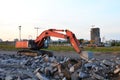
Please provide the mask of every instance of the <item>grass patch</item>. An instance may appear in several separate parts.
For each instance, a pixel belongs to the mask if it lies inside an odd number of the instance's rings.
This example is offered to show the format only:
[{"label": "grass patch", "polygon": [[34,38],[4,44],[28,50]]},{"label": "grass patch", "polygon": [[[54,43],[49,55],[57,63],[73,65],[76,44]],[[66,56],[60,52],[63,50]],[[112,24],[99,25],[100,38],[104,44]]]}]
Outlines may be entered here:
[{"label": "grass patch", "polygon": [[[86,51],[99,52],[120,52],[120,47],[94,47],[96,48],[90,47],[84,47],[83,51],[84,49]],[[75,51],[73,47],[71,46],[49,46],[50,47],[46,49],[48,50],[59,51]]]},{"label": "grass patch", "polygon": [[59,51],[74,51],[74,48],[71,46],[50,46],[46,49],[48,50]]},{"label": "grass patch", "polygon": [[[90,47],[84,47],[83,51],[84,49],[86,51],[99,52],[120,52],[120,47],[98,47],[94,48]],[[71,46],[49,46],[51,47],[47,48],[47,50],[60,51],[75,51],[73,47]]]},{"label": "grass patch", "polygon": [[[84,47],[84,50],[87,51],[100,52],[120,52],[120,46],[115,46],[117,47],[94,47],[96,48],[90,47]],[[45,50],[59,51],[75,51],[73,47],[71,46],[50,46],[46,49]],[[6,42],[4,43],[0,43],[0,50],[12,50],[10,51],[15,50],[19,50],[15,48],[15,43],[11,43],[13,44]]]},{"label": "grass patch", "polygon": [[0,50],[17,50],[13,44],[4,43],[0,43]]},{"label": "grass patch", "polygon": [[98,52],[120,52],[120,47],[98,47],[94,48],[90,47],[85,47],[85,50],[89,51]]}]

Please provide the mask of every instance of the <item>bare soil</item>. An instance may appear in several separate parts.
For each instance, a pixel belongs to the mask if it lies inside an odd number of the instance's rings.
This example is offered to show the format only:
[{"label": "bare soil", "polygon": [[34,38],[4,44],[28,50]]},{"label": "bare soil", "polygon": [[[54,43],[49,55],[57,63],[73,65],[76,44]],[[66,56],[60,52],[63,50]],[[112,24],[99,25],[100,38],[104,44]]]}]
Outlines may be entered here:
[{"label": "bare soil", "polygon": [[[119,57],[120,59],[120,52],[103,52],[105,53],[101,52],[95,52],[93,53],[94,57],[94,58],[103,59],[111,59],[117,57]],[[64,56],[72,58],[80,58],[79,54],[75,53],[77,52],[70,51],[68,52],[54,52],[54,55],[57,56]]]},{"label": "bare soil", "polygon": [[[93,53],[95,58],[102,59],[109,59],[117,57],[120,57],[120,52],[103,52],[105,53],[100,52],[96,52],[94,53]],[[65,52],[61,51],[57,52],[59,51],[52,51],[54,56],[68,57],[73,58],[80,58],[79,54],[77,54],[77,53],[73,51],[69,51]],[[17,51],[0,51],[0,54],[10,54],[8,55],[13,54],[17,54]]]}]

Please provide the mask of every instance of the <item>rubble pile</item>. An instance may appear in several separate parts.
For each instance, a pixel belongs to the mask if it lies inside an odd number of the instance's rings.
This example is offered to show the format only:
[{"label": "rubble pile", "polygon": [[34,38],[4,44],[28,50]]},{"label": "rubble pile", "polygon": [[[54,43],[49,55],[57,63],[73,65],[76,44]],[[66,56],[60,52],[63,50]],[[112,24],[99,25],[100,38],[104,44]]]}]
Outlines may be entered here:
[{"label": "rubble pile", "polygon": [[115,79],[120,76],[120,58],[115,57],[115,58],[107,60],[109,59],[107,59],[101,60],[93,58],[91,60],[87,61],[80,59],[75,59],[64,57],[58,57],[54,56],[50,57],[49,56],[45,54],[46,55],[41,55],[34,57],[30,57],[22,55],[23,56],[15,55],[11,55],[1,54],[0,57],[0,80],[118,80],[120,79]]}]

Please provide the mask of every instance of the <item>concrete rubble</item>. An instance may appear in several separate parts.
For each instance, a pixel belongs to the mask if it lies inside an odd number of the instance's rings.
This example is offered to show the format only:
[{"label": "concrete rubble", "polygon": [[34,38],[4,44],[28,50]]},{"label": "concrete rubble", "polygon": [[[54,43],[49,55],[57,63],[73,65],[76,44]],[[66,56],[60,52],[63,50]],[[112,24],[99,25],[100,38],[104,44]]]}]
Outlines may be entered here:
[{"label": "concrete rubble", "polygon": [[106,59],[102,60],[93,58],[91,60],[87,61],[80,59],[74,59],[66,57],[58,57],[54,56],[50,57],[49,56],[45,54],[46,55],[41,55],[34,57],[23,56],[15,55],[11,55],[1,54],[0,57],[0,80],[120,80],[120,58],[116,57],[113,59]]}]

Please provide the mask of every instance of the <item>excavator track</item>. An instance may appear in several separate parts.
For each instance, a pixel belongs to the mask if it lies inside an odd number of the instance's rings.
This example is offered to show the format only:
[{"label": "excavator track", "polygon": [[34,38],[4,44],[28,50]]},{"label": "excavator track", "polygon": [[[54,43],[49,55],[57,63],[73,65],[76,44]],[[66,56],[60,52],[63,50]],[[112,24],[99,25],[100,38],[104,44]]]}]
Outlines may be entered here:
[{"label": "excavator track", "polygon": [[17,51],[17,54],[20,55],[30,56],[33,57],[41,55],[45,55],[46,54],[50,57],[54,56],[52,55],[54,54],[50,51],[42,50],[31,50],[25,49],[27,50],[21,50]]}]

